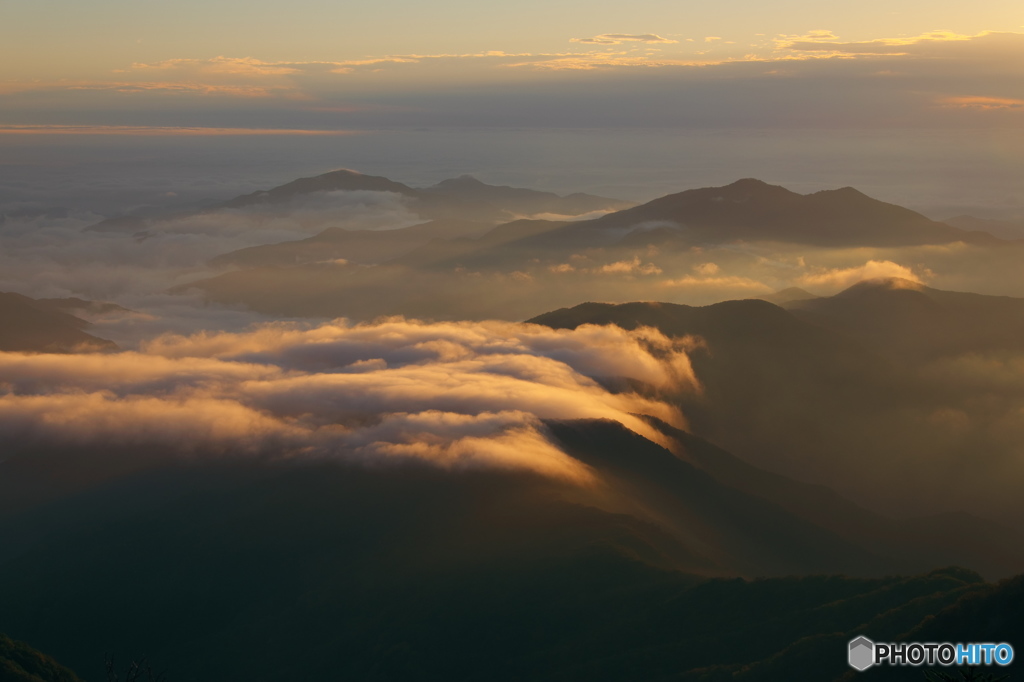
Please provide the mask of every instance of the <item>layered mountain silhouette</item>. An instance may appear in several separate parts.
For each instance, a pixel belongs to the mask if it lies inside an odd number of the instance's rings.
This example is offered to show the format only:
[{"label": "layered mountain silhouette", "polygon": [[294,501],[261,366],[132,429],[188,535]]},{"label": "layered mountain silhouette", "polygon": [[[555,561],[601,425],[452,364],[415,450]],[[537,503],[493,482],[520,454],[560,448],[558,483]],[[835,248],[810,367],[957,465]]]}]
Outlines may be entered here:
[{"label": "layered mountain silhouette", "polygon": [[221,204],[221,208],[239,208],[252,205],[285,204],[309,194],[328,191],[372,191],[397,193],[412,200],[411,208],[424,217],[452,217],[456,215],[475,220],[499,219],[506,216],[545,213],[576,215],[628,206],[627,202],[580,193],[563,197],[553,193],[522,188],[488,185],[468,175],[443,181],[434,186],[418,189],[378,176],[365,175],[351,170],[340,170],[313,177],[300,179],[272,189],[238,197]]},{"label": "layered mountain silhouette", "polygon": [[[585,488],[524,473],[484,470],[452,472],[412,463],[367,467],[339,462],[267,462],[225,459],[187,464],[164,462],[155,468],[112,478],[71,495],[0,514],[0,608],[9,635],[32,643],[91,679],[105,651],[128,656],[140,651],[177,681],[335,676],[378,681],[408,675],[421,679],[644,679],[775,661],[777,655],[824,633],[846,633],[869,624],[875,637],[895,636],[968,595],[987,595],[992,587],[970,570],[951,569],[904,577],[890,575],[906,559],[869,551],[863,541],[827,528],[814,513],[795,513],[769,498],[771,487],[749,468],[725,474],[736,462],[698,439],[687,439],[679,456],[611,422],[580,420],[546,424],[559,446],[594,469],[602,484]],[[737,579],[736,574],[775,575],[839,571],[877,576]],[[815,503],[814,492],[777,480],[794,507]],[[91,466],[102,468],[107,452],[90,453]],[[840,676],[843,658],[824,666]]]},{"label": "layered mountain silhouette", "polygon": [[214,215],[219,211],[257,207],[271,207],[282,210],[301,207],[303,199],[328,192],[385,192],[401,196],[405,207],[425,220],[470,221],[493,224],[524,216],[547,213],[572,216],[594,212],[615,210],[631,206],[631,202],[580,193],[562,196],[553,193],[522,188],[489,185],[469,176],[447,180],[430,187],[419,189],[383,177],[364,174],[349,170],[339,170],[317,176],[299,179],[270,189],[239,196],[222,203],[211,205],[201,211],[164,216],[129,215],[110,217],[87,229],[99,231],[122,231],[137,232],[159,227],[160,221],[172,218],[179,219],[197,214]]},{"label": "layered mountain silhouette", "polygon": [[648,326],[674,337],[694,336],[704,341],[707,350],[697,347],[689,357],[703,388],[700,396],[684,393],[676,397],[696,433],[755,463],[773,463],[776,470],[796,471],[786,466],[793,461],[795,440],[809,441],[825,449],[831,434],[823,433],[820,421],[823,414],[847,415],[859,405],[879,405],[892,397],[891,384],[899,369],[866,346],[837,331],[801,319],[776,305],[760,300],[740,300],[700,307],[677,304],[640,302],[624,304],[585,303],[532,318],[528,321],[556,328],[574,328],[584,324],[613,324],[626,329]]},{"label": "layered mountain silhouette", "polygon": [[[678,444],[680,457],[725,486],[772,503],[801,519],[805,519],[856,546],[896,564],[905,572],[926,571],[929,567],[949,565],[971,566],[992,577],[1005,576],[1017,571],[1024,556],[1020,544],[1024,537],[1001,525],[988,522],[964,512],[948,513],[904,519],[893,519],[864,509],[825,486],[808,484],[758,468],[699,437],[648,417],[649,421]],[[955,542],[950,541],[953,534],[959,539]]]},{"label": "layered mountain silhouette", "polygon": [[697,189],[670,195],[590,222],[589,227],[604,229],[634,229],[643,225],[668,227],[680,230],[690,241],[719,242],[738,240],[765,240],[829,246],[899,246],[967,241],[973,243],[991,243],[997,240],[986,234],[959,229],[930,219],[906,208],[873,199],[851,187],[822,191],[804,195],[754,179],[741,179],[727,186]]},{"label": "layered mountain silhouette", "polygon": [[[787,310],[761,300],[733,301],[702,307],[663,303],[583,304],[539,316],[529,321],[557,328],[574,328],[582,324],[614,324],[629,330],[649,325],[671,336],[700,338],[689,357],[703,389],[699,394],[684,392],[671,397],[688,418],[693,432],[756,466],[800,480],[826,484],[874,509],[912,518],[930,512],[971,509],[1013,527],[1024,514],[1024,507],[1014,500],[1012,484],[983,483],[992,472],[979,462],[1012,461],[1013,446],[1001,436],[1003,424],[1014,423],[1018,402],[1012,359],[1020,351],[1022,299],[938,291],[907,282],[888,280],[858,284],[837,296],[791,301]],[[991,459],[978,460],[978,452],[986,452]],[[979,497],[977,485],[989,491]],[[1012,466],[1004,475],[1017,476]]]},{"label": "layered mountain silhouette", "polygon": [[441,261],[432,253],[417,262],[414,255],[403,262],[449,266],[455,263],[467,267],[492,267],[499,263],[509,264],[535,258],[562,258],[589,248],[640,248],[651,245],[681,248],[744,241],[765,241],[833,247],[890,247],[959,242],[992,246],[1003,242],[984,232],[966,230],[932,220],[912,210],[873,199],[850,187],[804,195],[754,179],[743,179],[726,186],[687,190],[597,218],[569,223],[498,246],[481,241],[476,249],[460,251]]},{"label": "layered mountain silhouette", "polygon": [[[964,643],[977,642],[1010,643],[1017,651],[1024,638],[1024,627],[1016,614],[1024,607],[1024,574],[977,590],[972,590],[952,604],[903,632],[891,641],[914,642],[949,642]],[[976,675],[992,674],[989,679],[1014,679],[1021,665],[1015,656],[1013,664],[1006,668],[979,666],[974,670]],[[872,668],[872,677],[884,681],[906,680],[905,672],[896,667]],[[859,676],[853,671],[848,671],[840,678],[840,682],[854,682]],[[935,666],[935,670],[951,675],[958,675],[957,669]]]},{"label": "layered mountain silhouette", "polygon": [[911,210],[869,198],[850,186],[806,195],[753,179],[742,179],[725,186],[694,189],[588,220],[520,219],[488,229],[484,227],[502,216],[552,214],[577,215],[596,210],[610,210],[609,200],[575,195],[564,198],[532,190],[487,185],[465,176],[420,190],[383,178],[338,171],[235,199],[222,206],[239,207],[263,205],[282,206],[317,191],[341,187],[394,192],[408,199],[413,210],[432,221],[410,228],[385,230],[376,235],[331,228],[308,240],[250,248],[218,256],[213,262],[218,265],[295,267],[329,259],[446,271],[454,268],[506,271],[520,269],[532,263],[558,263],[591,249],[628,253],[653,247],[667,251],[740,242],[766,242],[835,247],[895,247],[945,244],[956,242],[993,246],[1005,243],[983,232],[964,229],[930,219]]},{"label": "layered mountain silhouette", "polygon": [[210,261],[215,266],[262,267],[308,265],[342,260],[353,263],[370,264],[392,261],[418,248],[433,242],[448,243],[452,240],[476,236],[489,231],[493,227],[490,223],[450,219],[432,221],[407,227],[390,230],[349,230],[339,227],[331,227],[312,237],[298,241],[250,247],[218,256]]},{"label": "layered mountain silhouette", "polygon": [[938,290],[913,281],[897,278],[887,278],[863,281],[833,296],[805,299],[791,299],[781,304],[800,318],[840,330],[884,352],[900,357],[915,356],[931,357],[969,352],[1024,351],[1024,298]]},{"label": "layered mountain silhouette", "polygon": [[[524,319],[559,330],[591,324],[654,328],[685,346],[699,386],[660,388],[613,376],[591,377],[608,391],[628,390],[676,406],[686,418],[686,431],[645,415],[649,439],[609,419],[549,420],[535,425],[542,436],[593,475],[586,484],[485,465],[443,468],[397,457],[371,464],[343,446],[318,459],[242,456],[228,443],[182,457],[172,444],[141,449],[135,440],[69,442],[53,449],[24,438],[0,451],[0,632],[0,679],[75,681],[73,674],[20,641],[28,642],[89,679],[101,679],[104,652],[124,659],[144,654],[174,682],[220,679],[491,680],[662,680],[776,682],[809,679],[853,682],[842,651],[860,633],[878,640],[1016,641],[1024,598],[1022,577],[1024,558],[1018,476],[1021,391],[1014,364],[1024,348],[1024,299],[943,291],[898,278],[862,282],[830,297],[792,288],[765,297],[699,306],[652,302],[577,304],[580,300],[672,295],[671,278],[731,272],[727,259],[643,261],[636,254],[690,254],[745,242],[877,248],[965,243],[1002,249],[1005,243],[961,220],[944,224],[846,188],[803,195],[753,179],[674,194],[637,206],[598,197],[492,186],[465,175],[424,189],[346,170],[297,180],[202,209],[204,214],[289,211],[329,192],[387,193],[424,222],[377,232],[334,225],[306,239],[243,249],[214,257],[211,264],[238,269],[196,284],[213,299],[289,316],[318,316]],[[0,350],[63,352],[117,348],[88,333],[87,316],[125,312],[112,304],[0,294]],[[103,221],[94,230],[155,230],[167,216],[128,215]],[[906,677],[907,670],[876,671],[879,679]]]},{"label": "layered mountain silhouette", "polygon": [[969,215],[960,215],[943,221],[945,223],[964,230],[985,232],[1007,240],[1019,240],[1024,239],[1024,220],[1009,220],[990,218],[982,218]]},{"label": "layered mountain silhouette", "polygon": [[99,312],[102,307],[112,305],[73,299],[33,299],[19,294],[0,292],[0,350],[26,352],[71,352],[116,350],[117,346],[112,342],[89,334],[83,330],[91,326],[89,322],[65,312],[81,310]]},{"label": "layered mountain silhouette", "polygon": [[[566,544],[582,547],[598,540],[626,548],[649,563],[696,575],[785,575],[795,573],[847,573],[865,575],[925,570],[949,558],[992,575],[1004,575],[1024,563],[1024,554],[1006,548],[985,533],[976,533],[976,545],[951,549],[949,556],[937,557],[928,545],[906,535],[907,546],[896,557],[879,551],[885,542],[867,541],[869,533],[841,533],[816,519],[810,505],[784,507],[757,486],[744,491],[725,476],[715,477],[716,463],[731,458],[694,436],[677,434],[662,426],[683,448],[700,450],[708,461],[684,459],[612,421],[579,420],[546,424],[554,438],[568,454],[591,467],[603,484],[594,490],[524,475],[469,476],[425,473],[415,466],[400,468],[387,475],[369,477],[346,466],[329,475],[332,479],[377,482],[379,495],[391,495],[391,485],[409,492],[412,485],[439,486],[461,500],[458,514],[477,519],[460,532],[474,534],[477,552],[513,543],[527,553]],[[176,461],[151,450],[145,459],[131,456],[131,448],[108,446],[102,450],[70,453],[25,451],[4,460],[5,478],[0,484],[0,518],[22,518],[31,510],[76,503],[76,495],[85,494],[95,505],[96,499],[89,491],[113,485],[134,501],[133,494],[116,481],[132,479],[156,485],[144,472]],[[485,488],[504,499],[503,505],[531,504],[534,508],[527,516],[489,517],[479,508]],[[18,526],[4,529],[9,541],[0,552],[0,562],[39,542],[35,533]],[[450,505],[434,500],[414,509],[425,520],[436,514],[437,533],[444,533],[442,521],[454,512]],[[470,546],[441,547],[450,540],[438,535],[431,547],[437,561],[449,550],[461,556]],[[860,511],[862,524],[884,535],[885,522]],[[365,498],[352,498],[352,518],[366,518]],[[89,517],[84,509],[69,516],[78,522]],[[531,526],[543,517],[550,526],[545,530]],[[742,476],[754,481],[759,474],[750,467]],[[96,508],[103,513],[117,512],[105,503]],[[153,489],[153,502],[166,494]],[[250,469],[229,470],[234,477]],[[41,529],[49,522],[40,517]]]},{"label": "layered mountain silhouette", "polygon": [[780,306],[785,306],[790,303],[818,298],[818,296],[798,287],[789,287],[770,294],[757,297],[761,299]]}]

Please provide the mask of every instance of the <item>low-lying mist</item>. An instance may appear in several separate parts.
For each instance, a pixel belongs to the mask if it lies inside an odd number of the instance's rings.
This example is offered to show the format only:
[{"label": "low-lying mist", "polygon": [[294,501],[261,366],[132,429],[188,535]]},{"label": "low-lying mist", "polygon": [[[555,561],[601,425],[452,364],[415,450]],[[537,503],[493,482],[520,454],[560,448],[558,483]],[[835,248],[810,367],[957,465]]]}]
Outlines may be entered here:
[{"label": "low-lying mist", "polygon": [[[653,396],[657,391],[699,390],[682,343],[649,329],[627,332],[615,327],[585,326],[573,331],[501,322],[431,324],[397,318],[357,326],[341,320],[322,325],[272,324],[243,333],[202,333],[190,336],[163,336],[146,343],[140,351],[107,354],[65,355],[0,353],[0,434],[14,446],[7,454],[90,451],[107,446],[136,448],[142,468],[148,451],[169,452],[182,457],[243,456],[338,458],[379,464],[393,458],[420,458],[447,468],[490,467],[531,470],[584,483],[589,479],[588,468],[564,454],[546,437],[541,419],[611,419],[658,442],[665,439],[635,414],[647,414],[682,427],[686,424],[678,410]],[[650,395],[610,390],[591,377],[640,382]]]}]

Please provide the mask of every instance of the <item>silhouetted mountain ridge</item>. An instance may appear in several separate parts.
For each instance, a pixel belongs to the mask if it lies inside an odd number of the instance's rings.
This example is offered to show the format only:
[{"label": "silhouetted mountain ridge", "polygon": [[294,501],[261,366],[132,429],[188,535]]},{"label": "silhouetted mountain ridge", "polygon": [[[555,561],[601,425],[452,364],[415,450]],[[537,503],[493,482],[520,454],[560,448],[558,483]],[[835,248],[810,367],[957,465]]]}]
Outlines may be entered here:
[{"label": "silhouetted mountain ridge", "polygon": [[[19,294],[0,292],[0,351],[38,352],[60,352],[116,350],[117,346],[113,342],[93,336],[83,331],[91,323],[62,311],[82,307],[75,302],[81,299],[58,299],[36,300]],[[82,301],[86,308],[91,302]]]},{"label": "silhouetted mountain ridge", "polygon": [[659,198],[636,207],[572,226],[573,230],[594,229],[629,229],[646,224],[668,223],[675,226],[685,240],[696,243],[720,243],[738,240],[759,241],[776,241],[825,246],[901,246],[961,241],[986,244],[998,243],[998,239],[982,233],[963,230],[930,219],[909,209],[876,200],[851,187],[822,191],[804,195],[748,177],[725,186],[689,190]]},{"label": "silhouetted mountain ridge", "polygon": [[[449,472],[423,466],[362,467],[336,462],[275,463],[227,461],[173,467],[120,479],[80,495],[3,521],[3,532],[15,525],[29,538],[0,559],[0,607],[7,628],[85,673],[99,672],[103,651],[144,652],[176,682],[234,679],[347,678],[365,680],[589,680],[658,679],[713,667],[750,666],[828,632],[839,638],[865,625],[876,638],[895,637],[968,594],[985,594],[992,588],[970,571],[950,569],[907,577],[808,576],[750,580],[700,578],[668,567],[679,555],[665,532],[629,513],[608,511],[604,490],[570,489],[531,475],[482,471]],[[780,515],[769,503],[754,504],[654,445],[608,422],[550,423],[564,446],[582,456],[627,495],[650,495],[650,517],[674,513],[669,498],[714,515],[702,523],[747,523],[750,533],[769,532],[760,542],[778,540]],[[822,679],[843,673],[846,661],[825,646]],[[806,556],[841,558],[828,543],[816,547],[809,532]],[[160,618],[124,618],[141,603]],[[781,682],[795,678],[781,674],[758,679]]]},{"label": "silhouetted mountain ridge", "polygon": [[290,266],[322,263],[332,260],[343,260],[354,263],[373,264],[394,260],[417,248],[435,241],[446,243],[459,238],[478,235],[491,229],[490,223],[455,220],[436,220],[407,227],[390,230],[349,230],[339,227],[332,227],[306,239],[295,241],[249,247],[217,256],[209,261],[214,266],[233,265],[244,267]]},{"label": "silhouetted mountain ridge", "polygon": [[1024,298],[938,290],[913,281],[899,278],[884,278],[862,281],[830,297],[788,301],[781,304],[796,315],[814,323],[825,325],[868,343],[879,351],[901,357],[931,357],[971,352],[1024,350]]},{"label": "silhouetted mountain ridge", "polygon": [[557,262],[588,249],[667,247],[678,249],[743,241],[765,241],[835,247],[888,247],[959,242],[999,246],[1003,241],[982,232],[964,230],[930,219],[907,208],[876,200],[851,187],[847,187],[804,195],[748,177],[725,186],[693,189],[660,197],[649,202],[592,219],[575,221],[553,229],[494,244],[481,239],[439,260],[436,253],[418,260],[415,250],[405,260],[437,267],[496,268],[517,268],[534,259]]},{"label": "silhouetted mountain ridge", "polygon": [[249,194],[236,197],[219,205],[220,208],[239,208],[252,205],[285,203],[297,197],[318,192],[337,191],[362,191],[391,192],[410,197],[417,197],[417,191],[406,185],[381,176],[366,175],[352,170],[343,169],[311,177],[300,178],[268,190],[260,190]]},{"label": "silhouetted mountain ridge", "polygon": [[489,185],[469,176],[447,180],[430,187],[419,189],[386,178],[344,169],[309,177],[300,178],[279,186],[242,195],[200,210],[166,215],[134,215],[110,217],[88,228],[97,231],[124,231],[137,232],[159,226],[160,221],[185,218],[196,215],[215,215],[218,211],[259,207],[270,207],[283,212],[293,205],[299,207],[305,198],[328,192],[376,192],[397,194],[409,210],[425,220],[477,221],[495,224],[534,214],[577,215],[600,211],[609,211],[631,206],[632,202],[578,193],[563,197],[554,193],[522,188]]}]

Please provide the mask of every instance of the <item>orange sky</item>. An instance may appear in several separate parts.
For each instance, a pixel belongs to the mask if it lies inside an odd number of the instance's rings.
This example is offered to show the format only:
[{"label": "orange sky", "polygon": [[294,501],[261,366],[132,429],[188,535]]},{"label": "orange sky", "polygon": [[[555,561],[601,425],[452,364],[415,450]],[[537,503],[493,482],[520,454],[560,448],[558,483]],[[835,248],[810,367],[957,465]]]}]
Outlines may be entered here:
[{"label": "orange sky", "polygon": [[666,2],[527,2],[504,8],[452,0],[429,4],[392,0],[354,8],[311,0],[287,3],[106,0],[88,3],[16,0],[0,8],[0,124],[8,131],[37,132],[41,129],[11,126],[58,125],[60,133],[89,132],[98,127],[324,130],[429,125],[630,127],[665,126],[862,126],[1019,127],[1024,118],[1024,12],[1017,2],[945,3],[903,2],[817,3],[799,0],[771,4],[737,0],[698,10]]}]

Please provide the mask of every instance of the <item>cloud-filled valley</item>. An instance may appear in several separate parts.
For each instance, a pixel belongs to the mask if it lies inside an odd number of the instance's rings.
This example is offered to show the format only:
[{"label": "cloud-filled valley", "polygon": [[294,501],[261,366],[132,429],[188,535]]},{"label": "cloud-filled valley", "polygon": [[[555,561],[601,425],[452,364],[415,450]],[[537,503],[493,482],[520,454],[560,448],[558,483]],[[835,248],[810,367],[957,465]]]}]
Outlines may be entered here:
[{"label": "cloud-filled valley", "polygon": [[507,323],[430,324],[394,319],[370,325],[350,325],[343,321],[306,329],[292,325],[272,325],[248,333],[156,338],[143,351],[108,355],[0,355],[4,394],[0,400],[0,422],[7,438],[29,450],[114,444],[174,451],[188,457],[231,453],[375,460],[389,456],[421,457],[447,467],[495,466],[536,470],[547,474],[586,480],[587,471],[546,440],[540,422],[545,419],[613,419],[656,440],[664,440],[633,413],[649,414],[679,426],[686,424],[676,408],[633,393],[612,393],[591,378],[630,379],[655,389],[698,390],[683,347],[651,329],[632,333],[598,326],[569,332]]},{"label": "cloud-filled valley", "polygon": [[[428,590],[491,599],[498,584],[561,585],[562,570],[575,577],[559,594],[575,595],[599,576],[641,592],[662,583],[691,600],[729,575],[747,578],[724,589],[805,592],[789,575],[838,574],[836,591],[876,579],[885,606],[920,624],[933,604],[949,605],[1024,567],[1019,535],[1024,423],[1024,300],[1019,277],[1020,241],[975,230],[977,218],[944,223],[849,188],[800,193],[750,178],[637,203],[579,192],[561,195],[481,182],[467,175],[420,187],[343,169],[237,195],[175,205],[147,204],[104,216],[87,210],[8,210],[0,231],[0,439],[0,532],[11,538],[0,551],[0,605],[26,637],[39,637],[81,666],[102,637],[130,637],[114,618],[82,640],[82,618],[98,607],[86,586],[114,581],[103,593],[130,600],[151,592],[145,581],[186,586],[159,603],[170,618],[137,640],[169,658],[191,622],[206,648],[221,626],[192,612],[216,602],[230,619],[256,604],[274,619],[290,617],[391,642],[395,621],[365,626],[382,605],[400,614],[438,598]],[[47,625],[63,607],[45,606],[27,583],[65,547],[81,560],[48,573],[54,600],[71,603],[64,635]],[[782,675],[776,655],[812,631],[799,629],[745,658]],[[600,588],[595,627],[619,612]],[[353,670],[378,658],[361,644],[347,655]],[[692,660],[725,670],[736,661],[711,653]],[[199,579],[190,553],[203,546],[210,569]],[[262,636],[278,627],[256,618],[240,630]],[[108,562],[123,541],[132,549],[123,567]],[[861,612],[826,590],[831,608]],[[619,637],[611,647],[633,656],[631,640]],[[451,614],[456,630],[479,614]],[[178,658],[213,666],[202,651]],[[271,653],[254,658],[279,671]]]},{"label": "cloud-filled valley", "polygon": [[[65,329],[46,348],[72,350],[88,338],[111,339],[124,349],[116,354],[3,356],[5,428],[36,448],[110,442],[182,453],[225,452],[370,458],[391,454],[457,465],[486,462],[585,479],[586,470],[545,437],[544,420],[611,419],[665,446],[668,441],[634,414],[650,415],[681,428],[696,414],[696,430],[769,469],[830,486],[889,513],[906,514],[913,505],[936,512],[974,506],[993,518],[1014,518],[1020,513],[1009,492],[1020,471],[1013,442],[1020,400],[1011,380],[998,396],[976,382],[959,387],[964,367],[1014,362],[1021,349],[997,330],[1017,317],[963,317],[975,303],[959,303],[926,324],[896,307],[899,292],[967,288],[989,294],[1019,294],[1019,243],[937,222],[847,188],[804,195],[748,178],[723,187],[685,191],[639,205],[585,194],[567,195],[488,185],[465,176],[422,189],[351,171],[338,171],[172,213],[147,209],[105,219],[87,213],[7,218],[2,231],[4,287],[51,303],[11,298],[12,324],[40,324],[38,335],[4,342],[11,351],[42,349],[47,329]],[[615,327],[552,332],[519,321],[589,300],[623,303],[642,299],[696,305],[763,297],[870,347],[860,374],[836,374],[821,357],[822,371],[791,365],[820,402],[789,404],[789,388],[726,349],[738,340],[688,324],[655,320],[629,333]],[[906,471],[927,455],[943,462],[927,475],[948,500],[930,500],[876,473],[881,460]],[[994,453],[969,487],[958,487],[949,472],[981,441]],[[721,379],[747,371],[750,395],[777,395],[776,407],[750,409]],[[872,300],[861,281],[891,281],[896,290]],[[981,487],[994,470],[1007,489],[982,501]],[[891,396],[880,410],[856,397],[872,390]],[[879,384],[893,358],[909,365]],[[634,328],[632,321],[598,317],[589,322]],[[834,397],[826,386],[838,380],[850,384]],[[85,306],[77,299],[111,301],[117,305]],[[862,335],[859,328],[889,330],[876,337]],[[921,330],[899,325],[906,313]],[[809,427],[815,420],[833,420],[830,428]],[[574,218],[534,217],[543,210]],[[694,353],[704,378],[688,364]]]}]

